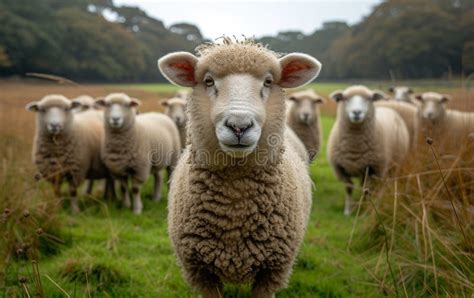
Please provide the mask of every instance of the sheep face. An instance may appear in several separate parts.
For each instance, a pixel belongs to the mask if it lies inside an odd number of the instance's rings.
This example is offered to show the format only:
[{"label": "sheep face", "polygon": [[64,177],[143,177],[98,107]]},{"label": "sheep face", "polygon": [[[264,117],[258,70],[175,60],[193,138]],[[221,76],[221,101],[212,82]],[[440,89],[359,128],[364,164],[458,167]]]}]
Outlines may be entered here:
[{"label": "sheep face", "polygon": [[73,115],[72,110],[78,108],[82,105],[76,101],[70,101],[62,95],[50,95],[45,97],[40,102],[33,102],[27,105],[27,111],[37,112],[37,124],[40,130],[52,135],[58,135],[69,128],[73,120]]},{"label": "sheep face", "polygon": [[446,108],[446,104],[450,101],[450,96],[437,93],[433,92],[426,92],[428,93],[418,94],[414,97],[422,104],[419,108],[419,113],[423,119],[434,121],[441,118],[445,114]]},{"label": "sheep face", "polygon": [[312,90],[307,90],[309,91],[304,91],[291,94],[289,100],[293,101],[293,106],[291,111],[301,123],[308,125],[312,124],[316,120],[317,116],[317,111],[318,105],[324,103],[324,99]]},{"label": "sheep face", "polygon": [[414,92],[412,88],[404,86],[397,86],[395,87],[390,87],[389,90],[393,95],[393,98],[397,101],[410,102],[411,100],[411,96],[413,93]]},{"label": "sheep face", "polygon": [[187,119],[186,112],[186,100],[181,98],[172,98],[161,102],[161,106],[165,107],[165,114],[169,116],[178,127],[184,127],[186,123]]},{"label": "sheep face", "polygon": [[260,140],[267,116],[268,105],[284,105],[282,92],[281,88],[291,88],[300,86],[315,78],[319,72],[321,67],[320,63],[312,57],[302,54],[291,54],[279,59],[268,50],[249,45],[233,44],[226,46],[221,46],[198,58],[189,53],[180,52],[169,54],[159,60],[158,64],[161,71],[167,79],[176,84],[185,87],[193,87],[193,95],[189,105],[196,106],[199,100],[199,118],[204,118],[204,112],[209,117],[219,148],[233,157],[244,157],[255,151]]},{"label": "sheep face", "polygon": [[78,108],[73,109],[73,112],[78,113],[76,112],[81,112],[93,109],[94,107],[95,100],[91,97],[86,95],[82,95],[78,97],[72,100],[81,104]]},{"label": "sheep face", "polygon": [[139,99],[131,98],[127,95],[122,93],[114,93],[116,94],[111,94],[104,98],[101,98],[96,101],[96,106],[104,108],[104,119],[106,127],[110,129],[119,131],[123,129],[127,129],[134,125],[136,112],[140,104]]},{"label": "sheep face", "polygon": [[343,91],[336,91],[331,94],[331,96],[335,101],[339,103],[338,111],[338,115],[343,114],[352,124],[359,124],[363,123],[374,114],[375,108],[373,102],[380,99],[384,98],[385,96],[381,91],[372,91],[363,86],[352,86]]}]

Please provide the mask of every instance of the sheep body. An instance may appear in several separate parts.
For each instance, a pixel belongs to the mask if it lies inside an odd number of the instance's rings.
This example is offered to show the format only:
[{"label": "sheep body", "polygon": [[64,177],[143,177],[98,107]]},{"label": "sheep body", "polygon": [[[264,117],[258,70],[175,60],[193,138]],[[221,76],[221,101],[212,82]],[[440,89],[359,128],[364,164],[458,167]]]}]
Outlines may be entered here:
[{"label": "sheep body", "polygon": [[410,139],[410,144],[415,145],[417,139],[418,123],[417,118],[418,110],[414,104],[404,102],[400,101],[390,101],[383,100],[375,102],[375,107],[384,107],[389,108],[396,111],[401,117],[404,121],[407,127],[409,133]]},{"label": "sheep body", "polygon": [[305,163],[309,164],[310,160],[307,150],[303,142],[302,141],[294,131],[290,127],[286,127],[285,133],[285,137],[288,141],[288,143],[297,154]]}]

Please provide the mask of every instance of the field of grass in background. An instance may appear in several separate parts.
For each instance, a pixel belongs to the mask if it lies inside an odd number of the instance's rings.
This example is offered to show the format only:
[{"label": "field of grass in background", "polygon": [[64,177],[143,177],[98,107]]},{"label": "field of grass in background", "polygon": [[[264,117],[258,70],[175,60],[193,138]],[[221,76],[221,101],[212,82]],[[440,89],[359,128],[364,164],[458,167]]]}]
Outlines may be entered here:
[{"label": "field of grass in background", "polygon": [[[118,207],[116,203],[101,201],[101,186],[97,184],[95,197],[82,196],[81,205],[83,212],[77,216],[71,216],[68,202],[63,202],[64,210],[60,210],[57,204],[51,204],[49,187],[41,183],[37,186],[33,179],[35,171],[29,160],[34,120],[34,116],[25,112],[23,107],[28,101],[42,97],[45,91],[73,96],[86,92],[98,96],[118,90],[127,92],[143,101],[143,111],[160,109],[155,100],[171,95],[177,87],[169,85],[147,85],[126,85],[84,86],[79,89],[53,86],[29,88],[12,86],[4,88],[6,96],[0,100],[0,129],[2,166],[0,173],[0,186],[8,185],[0,195],[0,212],[11,204],[17,206],[14,219],[6,222],[4,213],[0,218],[0,226],[4,234],[16,234],[17,240],[10,248],[8,258],[0,260],[0,293],[8,297],[33,295],[42,290],[49,297],[64,297],[66,293],[72,297],[144,296],[153,297],[194,297],[198,294],[190,290],[182,278],[167,235],[166,211],[166,195],[160,203],[151,202],[151,183],[146,184],[144,192],[144,214],[137,217],[130,211]],[[355,216],[343,217],[343,187],[334,177],[326,159],[325,146],[311,168],[311,174],[316,186],[313,197],[313,205],[308,230],[290,281],[289,288],[279,292],[278,297],[377,297],[382,294],[394,296],[396,284],[401,296],[405,296],[404,285],[408,296],[431,295],[436,292],[431,289],[435,282],[431,254],[417,255],[405,250],[413,248],[405,244],[415,242],[415,234],[405,233],[403,229],[394,229],[393,251],[396,256],[390,260],[395,268],[395,283],[391,281],[385,256],[385,238],[380,233],[380,225],[370,204],[366,200],[355,226],[352,245],[348,245],[354,226]],[[461,269],[451,253],[452,249],[459,249],[459,232],[443,236],[441,244],[455,237],[456,246],[448,246],[448,261],[443,264],[442,276],[462,270],[462,277],[469,276],[468,262]],[[334,121],[335,105],[330,100],[323,109],[323,124],[325,141]],[[16,244],[20,249],[24,242],[39,242],[42,255],[18,256]],[[310,85],[325,96],[335,89],[345,88],[345,84],[317,83]],[[382,206],[383,223],[389,228],[393,222],[393,199]],[[459,280],[465,282],[464,289],[455,293],[468,297],[472,290],[472,268],[470,281],[458,277],[453,285],[459,286]],[[249,288],[227,287],[225,292],[231,297],[246,297]],[[450,292],[449,277],[441,281],[438,289],[440,296]],[[25,224],[23,211],[29,209],[33,219]],[[32,258],[37,261],[39,272],[33,270]],[[387,187],[385,197],[392,197],[393,190]],[[462,261],[471,256],[462,250],[457,250],[464,255]],[[438,255],[447,251],[440,249],[436,260],[443,257]],[[433,227],[442,232],[443,226]],[[355,199],[362,194],[358,190]],[[413,226],[409,221],[405,227]],[[45,231],[38,234],[38,228]],[[30,192],[23,191],[32,188]]]}]

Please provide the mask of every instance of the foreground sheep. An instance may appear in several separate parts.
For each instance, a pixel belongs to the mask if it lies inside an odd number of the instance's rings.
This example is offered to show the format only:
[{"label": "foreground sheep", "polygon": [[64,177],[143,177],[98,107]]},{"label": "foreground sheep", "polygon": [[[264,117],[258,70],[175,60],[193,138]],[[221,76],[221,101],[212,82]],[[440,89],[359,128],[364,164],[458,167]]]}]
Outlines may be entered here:
[{"label": "foreground sheep", "polygon": [[110,176],[100,157],[101,139],[104,133],[102,125],[102,114],[93,111],[76,114],[71,111],[80,107],[80,103],[76,101],[70,101],[62,95],[48,95],[39,101],[28,104],[26,108],[30,111],[37,112],[37,119],[33,153],[33,161],[42,177],[53,184],[56,195],[60,196],[60,187],[63,181],[68,182],[71,202],[71,208],[73,212],[80,212],[77,200],[77,189],[85,179],[108,179],[109,192],[111,185]]},{"label": "foreground sheep", "polygon": [[163,107],[165,107],[165,111],[164,113],[170,117],[176,125],[179,131],[181,146],[184,148],[186,145],[186,126],[187,120],[186,111],[187,95],[182,94],[182,90],[180,95],[179,93],[176,97],[164,100],[160,102]]},{"label": "foreground sheep", "polygon": [[418,124],[419,142],[424,141],[428,136],[436,141],[440,141],[445,142],[445,145],[449,146],[453,145],[458,146],[474,132],[474,112],[463,112],[447,109],[446,105],[451,99],[449,95],[440,94],[435,92],[426,92],[428,93],[418,94],[414,98],[421,103],[418,112]]},{"label": "foreground sheep", "polygon": [[374,175],[382,178],[391,166],[402,161],[409,149],[409,134],[404,122],[397,112],[387,108],[374,106],[373,102],[384,97],[382,93],[370,90],[364,86],[352,86],[343,91],[335,91],[330,96],[338,103],[337,118],[331,131],[328,143],[328,159],[338,179],[346,185],[346,197],[344,214],[349,215],[352,208],[352,193],[354,186],[351,178],[359,178],[363,181],[367,171],[370,176]]},{"label": "foreground sheep", "polygon": [[384,107],[389,108],[394,110],[401,116],[405,123],[407,127],[409,133],[410,139],[410,145],[412,146],[416,145],[416,141],[418,136],[418,122],[417,120],[418,110],[416,106],[402,101],[380,100],[375,103],[375,107]]},{"label": "foreground sheep", "polygon": [[319,151],[322,143],[322,135],[320,119],[319,105],[324,103],[324,99],[311,89],[292,93],[288,98],[292,103],[288,112],[288,116],[287,123],[301,140],[305,146],[310,160],[313,160]]},{"label": "foreground sheep", "polygon": [[159,69],[172,83],[187,87],[193,87],[193,92],[187,108],[190,133],[189,145],[179,162],[171,183],[169,197],[169,232],[177,257],[187,281],[202,292],[203,297],[223,297],[223,283],[252,283],[252,297],[272,297],[276,291],[286,285],[304,235],[311,207],[311,181],[305,164],[292,148],[285,136],[285,98],[282,88],[294,88],[310,81],[319,74],[320,64],[313,58],[303,54],[290,54],[279,59],[274,53],[250,41],[239,43],[225,39],[223,44],[212,44],[200,48],[198,57],[186,52],[178,52],[167,55],[159,60]]},{"label": "foreground sheep", "polygon": [[414,92],[412,88],[405,86],[394,86],[396,87],[391,87],[389,88],[389,92],[393,94],[393,98],[395,101],[408,103],[409,104],[413,104],[413,102],[411,98]]},{"label": "foreground sheep", "polygon": [[153,198],[156,202],[160,200],[162,181],[162,169],[170,169],[176,164],[181,147],[178,130],[170,118],[164,114],[156,113],[135,114],[140,103],[137,99],[131,98],[123,93],[113,93],[102,99],[97,99],[96,104],[104,108],[105,135],[102,148],[102,153],[105,164],[115,178],[120,181],[126,208],[131,206],[128,188],[130,183],[133,196],[133,212],[140,215],[143,208],[140,188],[146,181],[151,172],[155,178]]}]

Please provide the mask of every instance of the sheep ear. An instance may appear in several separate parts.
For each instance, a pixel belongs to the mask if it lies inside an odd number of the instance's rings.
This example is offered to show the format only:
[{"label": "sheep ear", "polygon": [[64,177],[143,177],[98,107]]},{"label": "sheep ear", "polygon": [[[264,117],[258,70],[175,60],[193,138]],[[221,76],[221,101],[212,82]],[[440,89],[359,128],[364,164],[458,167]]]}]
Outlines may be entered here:
[{"label": "sheep ear", "polygon": [[413,96],[413,97],[417,100],[421,102],[423,101],[422,93],[421,95],[420,93]]},{"label": "sheep ear", "polygon": [[389,88],[388,87],[388,91],[392,93],[394,92],[394,87],[393,86]]},{"label": "sheep ear", "polygon": [[186,52],[174,52],[166,55],[158,60],[158,67],[163,76],[172,83],[180,86],[187,87],[194,87],[197,83],[195,80],[195,68],[198,60],[199,59],[190,53]]},{"label": "sheep ear", "polygon": [[160,100],[159,103],[160,105],[164,107],[168,107],[169,105],[168,101],[166,100],[168,99],[162,99],[164,100]]},{"label": "sheep ear", "polygon": [[106,102],[104,97],[99,97],[98,99],[97,97],[94,103],[94,107],[99,108],[104,107],[106,106]]},{"label": "sheep ear", "polygon": [[379,90],[374,90],[373,93],[372,100],[375,101],[376,101],[387,98],[386,94],[383,92]]},{"label": "sheep ear", "polygon": [[137,107],[141,106],[141,104],[140,100],[139,100],[135,98],[131,98],[130,97],[131,101],[129,105],[131,107]]},{"label": "sheep ear", "polygon": [[[81,107],[82,105],[82,103],[78,101],[74,100],[71,103],[71,109],[75,109]],[[83,109],[85,110],[88,108],[85,106],[83,106]]]},{"label": "sheep ear", "polygon": [[295,102],[297,101],[297,98],[293,96],[289,96],[288,99],[289,100]]},{"label": "sheep ear", "polygon": [[317,97],[315,101],[317,104],[324,104],[326,100],[322,97]]},{"label": "sheep ear", "polygon": [[334,101],[338,102],[342,100],[343,100],[344,96],[343,95],[343,91],[339,90],[335,91],[330,94],[330,96]]},{"label": "sheep ear", "polygon": [[410,94],[413,94],[414,92],[415,91],[411,88],[409,88],[407,92]]},{"label": "sheep ear", "polygon": [[36,112],[39,110],[38,102],[36,101],[29,103],[25,108],[27,111]]},{"label": "sheep ear", "polygon": [[293,88],[298,87],[310,82],[316,78],[319,74],[322,66],[320,62],[314,58],[308,55],[300,53],[293,53],[285,56],[279,59],[282,71],[280,80],[279,85],[284,88]]},{"label": "sheep ear", "polygon": [[450,95],[444,94],[443,93],[441,101],[442,103],[446,103],[452,100],[452,97]]}]

